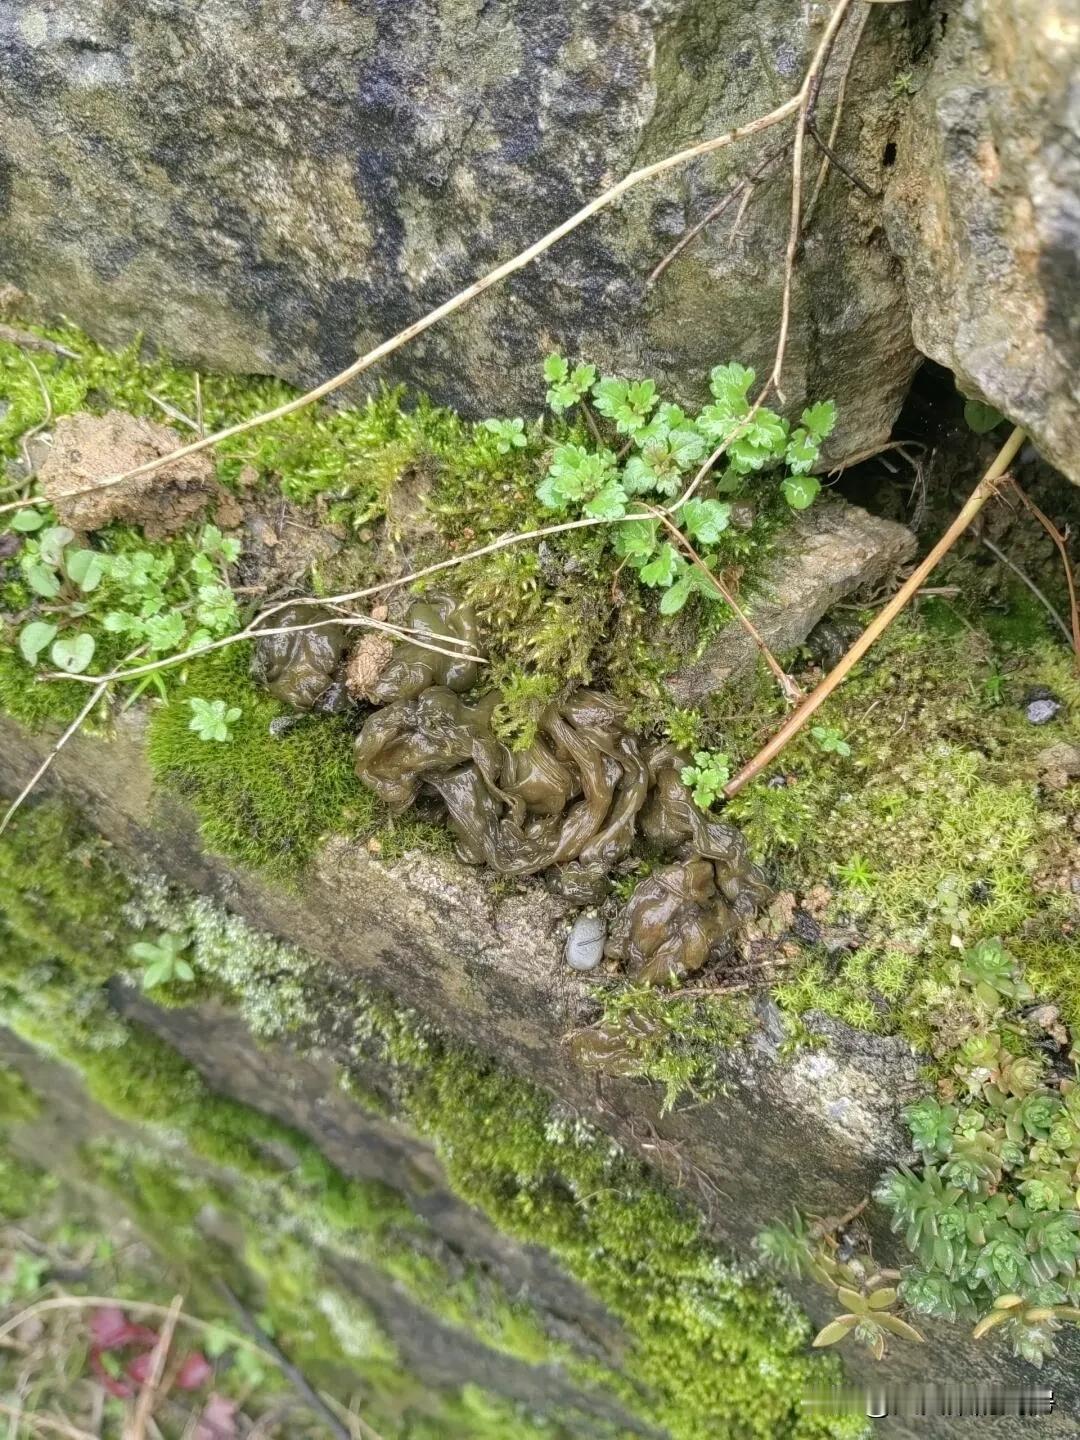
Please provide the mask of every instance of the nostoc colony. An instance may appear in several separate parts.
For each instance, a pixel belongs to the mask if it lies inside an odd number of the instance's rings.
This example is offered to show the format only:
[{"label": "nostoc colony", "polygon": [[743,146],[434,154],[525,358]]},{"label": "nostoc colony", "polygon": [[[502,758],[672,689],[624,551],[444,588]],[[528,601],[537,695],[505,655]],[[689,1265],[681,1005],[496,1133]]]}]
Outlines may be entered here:
[{"label": "nostoc colony", "polygon": [[[440,797],[462,860],[511,877],[543,873],[554,890],[581,904],[605,894],[611,873],[638,840],[675,862],[653,871],[638,887],[613,926],[605,952],[639,982],[674,986],[723,948],[766,898],[767,888],[738,831],[698,810],[679,775],[689,757],[668,743],[643,742],[627,730],[624,709],[611,697],[584,687],[547,706],[534,739],[525,749],[513,750],[497,737],[491,721],[502,696],[496,689],[467,699],[480,674],[476,661],[405,642],[395,646],[385,667],[365,688],[365,697],[379,707],[368,715],[355,742],[355,773],[397,814],[426,794]],[[253,672],[278,698],[302,709],[324,708],[339,686],[345,635],[338,626],[258,640]],[[443,594],[412,605],[406,621],[416,632],[450,652],[458,640],[475,646],[479,629],[471,608]],[[280,624],[310,623],[318,617],[311,606],[282,614]]]}]

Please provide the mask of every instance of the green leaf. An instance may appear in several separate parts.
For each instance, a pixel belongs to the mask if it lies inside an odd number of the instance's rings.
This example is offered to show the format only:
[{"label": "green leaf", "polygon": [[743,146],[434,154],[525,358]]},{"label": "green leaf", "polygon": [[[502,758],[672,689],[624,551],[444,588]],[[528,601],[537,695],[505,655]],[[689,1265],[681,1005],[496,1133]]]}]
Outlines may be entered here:
[{"label": "green leaf", "polygon": [[799,428],[792,433],[785,451],[785,461],[794,474],[807,474],[818,460],[820,451],[818,442],[808,434],[805,429]]},{"label": "green leaf", "polygon": [[47,516],[45,510],[28,508],[14,513],[9,523],[11,528],[20,533],[27,534],[35,532],[45,524]]},{"label": "green leaf", "polygon": [[616,519],[626,514],[627,502],[627,495],[617,480],[612,478],[584,504],[583,510],[586,515],[600,519]]},{"label": "green leaf", "polygon": [[543,362],[543,374],[548,383],[553,385],[565,381],[569,372],[568,362],[562,355],[553,352],[546,357]]},{"label": "green leaf", "polygon": [[34,664],[43,650],[50,645],[58,633],[58,626],[42,621],[32,621],[20,630],[18,642],[20,651],[29,664]]},{"label": "green leaf", "polygon": [[731,504],[710,499],[702,500],[694,498],[688,501],[678,513],[678,517],[690,536],[705,545],[715,544],[723,532],[728,528],[731,512]]},{"label": "green leaf", "polygon": [[186,627],[183,615],[175,610],[165,615],[153,615],[146,618],[143,627],[149,648],[152,653],[163,653],[176,649],[184,636]]},{"label": "green leaf", "polygon": [[229,724],[240,717],[241,711],[236,707],[226,707],[226,702],[222,700],[207,701],[200,698],[193,698],[187,701],[192,711],[192,718],[189,723],[189,729],[198,734],[203,741],[227,742],[231,739]]},{"label": "green leaf", "polygon": [[711,372],[710,385],[712,393],[720,405],[728,407],[732,412],[741,410],[744,414],[749,407],[747,400],[748,391],[755,378],[755,370],[733,362],[728,364],[715,367]]},{"label": "green leaf", "polygon": [[835,403],[830,400],[817,403],[804,410],[801,417],[802,423],[813,438],[820,442],[831,433],[836,423],[837,413]]},{"label": "green leaf", "polygon": [[174,967],[174,971],[176,978],[191,983],[195,977],[194,971],[190,963],[182,959],[176,959]]},{"label": "green leaf", "polygon": [[825,1326],[817,1335],[812,1342],[812,1348],[820,1348],[834,1345],[843,1339],[857,1325],[859,1316],[855,1315],[844,1315],[835,1319]]},{"label": "green leaf", "polygon": [[676,613],[682,609],[691,592],[692,585],[690,575],[685,575],[668,589],[664,593],[661,597],[659,607],[660,614],[669,615]]},{"label": "green leaf", "polygon": [[892,1334],[915,1343],[925,1343],[924,1338],[918,1330],[907,1322],[892,1314],[886,1313],[875,1314],[875,1322]]},{"label": "green leaf", "polygon": [[665,542],[653,558],[640,569],[639,574],[643,583],[649,586],[670,586],[674,581],[681,563],[679,555],[669,542]]},{"label": "green leaf", "polygon": [[537,487],[535,493],[542,506],[548,510],[564,514],[568,507],[568,501],[554,476],[550,472]]},{"label": "green leaf", "polygon": [[633,434],[644,426],[651,411],[658,402],[655,384],[651,379],[631,383],[606,377],[593,386],[592,392],[597,409],[601,414],[615,422],[616,428],[620,433]]},{"label": "green leaf", "polygon": [[37,537],[39,558],[47,565],[56,570],[60,568],[64,558],[64,550],[75,538],[75,533],[69,526],[50,526]]},{"label": "green leaf", "polygon": [[79,674],[85,671],[91,662],[95,649],[94,637],[85,633],[79,633],[72,636],[65,636],[55,641],[50,652],[53,663],[60,669],[69,674]]},{"label": "green leaf", "polygon": [[814,500],[821,488],[819,480],[813,475],[790,475],[782,481],[781,489],[785,499],[792,508],[798,510],[806,509]]},{"label": "green leaf", "polygon": [[889,1308],[898,1299],[898,1291],[894,1288],[884,1288],[872,1292],[867,1299],[870,1310],[880,1310]]},{"label": "green leaf", "polygon": [[173,965],[171,959],[164,958],[149,966],[142,977],[142,988],[148,991],[168,981],[172,974]]},{"label": "green leaf", "polygon": [[634,520],[619,526],[615,533],[614,547],[617,555],[632,562],[647,560],[653,553],[656,547],[657,530],[659,522],[655,520]]},{"label": "green leaf", "polygon": [[964,418],[970,429],[979,435],[987,434],[1001,424],[1005,417],[995,407],[978,400],[970,399],[965,402],[964,411]]},{"label": "green leaf", "polygon": [[150,942],[141,941],[133,944],[129,947],[129,954],[134,958],[147,963],[154,963],[162,957],[162,951],[160,945]]},{"label": "green leaf", "polygon": [[105,564],[100,553],[89,549],[82,549],[67,552],[64,561],[67,576],[85,593],[89,593],[98,587],[105,573]]},{"label": "green leaf", "polygon": [[52,599],[59,595],[61,587],[59,579],[54,570],[38,561],[34,560],[27,563],[22,567],[22,572],[28,586],[36,593],[46,599]]}]

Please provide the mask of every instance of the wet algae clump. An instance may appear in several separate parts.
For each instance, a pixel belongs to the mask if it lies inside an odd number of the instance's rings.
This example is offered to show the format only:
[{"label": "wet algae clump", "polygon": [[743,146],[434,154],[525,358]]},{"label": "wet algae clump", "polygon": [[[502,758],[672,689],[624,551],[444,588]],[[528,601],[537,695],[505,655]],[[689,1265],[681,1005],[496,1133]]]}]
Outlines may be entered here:
[{"label": "wet algae clump", "polygon": [[[608,695],[583,687],[545,706],[530,745],[514,751],[496,735],[492,720],[502,697],[496,689],[468,699],[478,677],[478,665],[453,647],[477,644],[477,621],[470,607],[442,596],[411,606],[406,623],[435,650],[410,641],[396,647],[365,693],[380,706],[368,716],[355,742],[355,773],[394,813],[401,813],[424,794],[437,796],[445,809],[460,859],[509,877],[543,873],[553,888],[571,900],[587,904],[606,894],[611,873],[639,840],[674,861],[640,886],[621,916],[608,947],[608,957],[624,961],[634,980],[666,986],[699,969],[729,941],[766,896],[766,887],[737,830],[698,811],[679,775],[689,758],[670,744],[644,743],[628,729],[625,708]],[[276,636],[257,643],[256,672],[267,675],[277,697],[307,699],[308,657],[302,646],[283,647]]]}]

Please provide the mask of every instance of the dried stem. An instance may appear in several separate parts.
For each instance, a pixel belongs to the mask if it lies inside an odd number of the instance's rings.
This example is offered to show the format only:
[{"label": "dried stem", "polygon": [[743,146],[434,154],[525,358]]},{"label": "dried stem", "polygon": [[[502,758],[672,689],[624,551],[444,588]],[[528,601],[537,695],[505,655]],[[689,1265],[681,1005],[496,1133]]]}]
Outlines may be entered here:
[{"label": "dried stem", "polygon": [[[258,623],[264,616],[259,616],[243,629],[206,645],[136,667],[118,669],[99,676],[75,675],[58,672],[46,672],[41,678],[48,681],[73,680],[90,684],[107,684],[134,679],[181,664],[236,643],[268,636],[298,633],[335,625],[373,629],[409,642],[419,648],[456,659],[466,658],[479,665],[490,663],[457,637],[446,637],[448,643],[460,648],[449,649],[433,643],[416,630],[361,616],[334,615],[315,621],[293,626],[263,627]],[[297,603],[291,599],[279,603],[263,614],[268,614]]]},{"label": "dried stem", "polygon": [[351,1432],[328,1406],[310,1384],[306,1377],[289,1359],[270,1336],[266,1334],[229,1286],[220,1279],[216,1283],[219,1291],[229,1302],[242,1326],[263,1351],[273,1358],[278,1367],[307,1405],[322,1421],[337,1440],[354,1440]]},{"label": "dried stem", "polygon": [[807,205],[802,225],[804,231],[809,227],[821,192],[827,178],[831,156],[834,152],[844,108],[848,79],[871,11],[867,7],[859,16],[852,44],[838,83],[836,106],[829,134],[827,147],[822,145],[823,156],[814,187]]},{"label": "dried stem", "polygon": [[167,1358],[183,1303],[183,1296],[178,1294],[173,1299],[153,1352],[150,1373],[141,1389],[131,1422],[124,1427],[124,1440],[144,1440],[148,1423],[152,1416]]},{"label": "dried stem", "polygon": [[975,488],[953,523],[888,604],[833,669],[788,719],[768,743],[724,788],[724,797],[730,799],[774,760],[841,683],[856,664],[904,608],[989,500],[1000,489],[1003,478],[1026,438],[1024,431],[1017,426],[1012,432],[985,475]]},{"label": "dried stem", "polygon": [[[93,1296],[63,1295],[48,1298],[31,1304],[0,1325],[0,1343],[29,1319],[51,1311],[91,1309],[115,1306],[130,1314],[168,1318],[172,1308],[152,1302],[138,1302],[115,1296]],[[203,1321],[180,1310],[176,1321],[204,1333],[222,1333],[220,1323]],[[227,1337],[230,1344],[258,1352],[262,1347],[244,1335],[229,1331]]]},{"label": "dried stem", "polygon": [[[767,154],[749,174],[736,182],[729,191],[716,202],[702,218],[687,230],[654,268],[646,282],[648,287],[652,287],[668,267],[707,227],[725,211],[739,194],[752,191],[754,184],[776,160],[786,153],[789,146],[785,144]],[[744,210],[740,207],[740,218]]]},{"label": "dried stem", "polygon": [[1033,514],[1050,536],[1059,552],[1063,563],[1070,602],[1070,614],[1072,630],[1071,643],[1074,649],[1077,667],[1080,670],[1080,607],[1072,567],[1068,553],[1065,537],[1046,515],[1026,493],[1014,478],[1010,477],[1012,487],[1027,509]]},{"label": "dried stem", "polygon": [[649,508],[671,534],[677,544],[732,610],[741,626],[750,637],[778,682],[785,697],[790,703],[797,703],[802,697],[802,692],[796,683],[782,668],[772,654],[762,636],[739,605],[730,590],[716,574],[705,564],[686,535],[682,533],[665,512],[650,506]]},{"label": "dried stem", "polygon": [[985,535],[979,537],[984,546],[1004,565],[1013,572],[1045,608],[1063,635],[1070,647],[1074,646],[1074,638],[1065,622],[1049,599],[1028,575],[994,542]]},{"label": "dried stem", "polygon": [[[278,406],[170,451],[130,470],[69,493],[68,498],[97,491],[146,475],[205,449],[305,408],[344,386],[384,358],[393,353],[494,286],[531,263],[568,234],[630,190],[671,170],[762,132],[795,115],[806,100],[807,88],[805,80],[801,90],[770,112],[720,135],[700,142],[629,173],[525,250],[496,268],[367,353],[339,373],[309,391]],[[853,0],[839,0],[838,9],[842,14]],[[831,23],[825,34],[830,46],[834,27]],[[42,503],[45,497],[34,497],[29,503]],[[16,507],[0,505],[0,514]],[[808,76],[822,51],[820,46]]]},{"label": "dried stem", "polygon": [[29,781],[9,807],[0,824],[0,836],[4,833],[17,812],[46,773],[62,749],[77,732],[99,702],[105,695],[111,682],[108,676],[96,684],[95,688],[89,699],[39,766]]}]

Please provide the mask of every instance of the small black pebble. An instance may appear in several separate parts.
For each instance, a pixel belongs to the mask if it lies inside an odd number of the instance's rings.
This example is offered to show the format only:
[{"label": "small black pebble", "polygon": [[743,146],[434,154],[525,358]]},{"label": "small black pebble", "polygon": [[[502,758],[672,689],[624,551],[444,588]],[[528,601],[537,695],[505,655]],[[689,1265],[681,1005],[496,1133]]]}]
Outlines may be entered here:
[{"label": "small black pebble", "polygon": [[813,945],[818,943],[821,939],[821,927],[815,918],[807,911],[800,908],[794,912],[791,925],[791,933],[802,943]]},{"label": "small black pebble", "polygon": [[984,905],[988,903],[992,897],[993,891],[992,885],[987,880],[977,880],[970,886],[969,897],[973,904]]},{"label": "small black pebble", "polygon": [[0,561],[13,557],[20,549],[22,542],[22,536],[13,530],[0,535]]},{"label": "small black pebble", "polygon": [[296,714],[285,714],[274,717],[269,724],[269,732],[274,738],[279,737],[287,733],[297,725],[303,717]]}]

